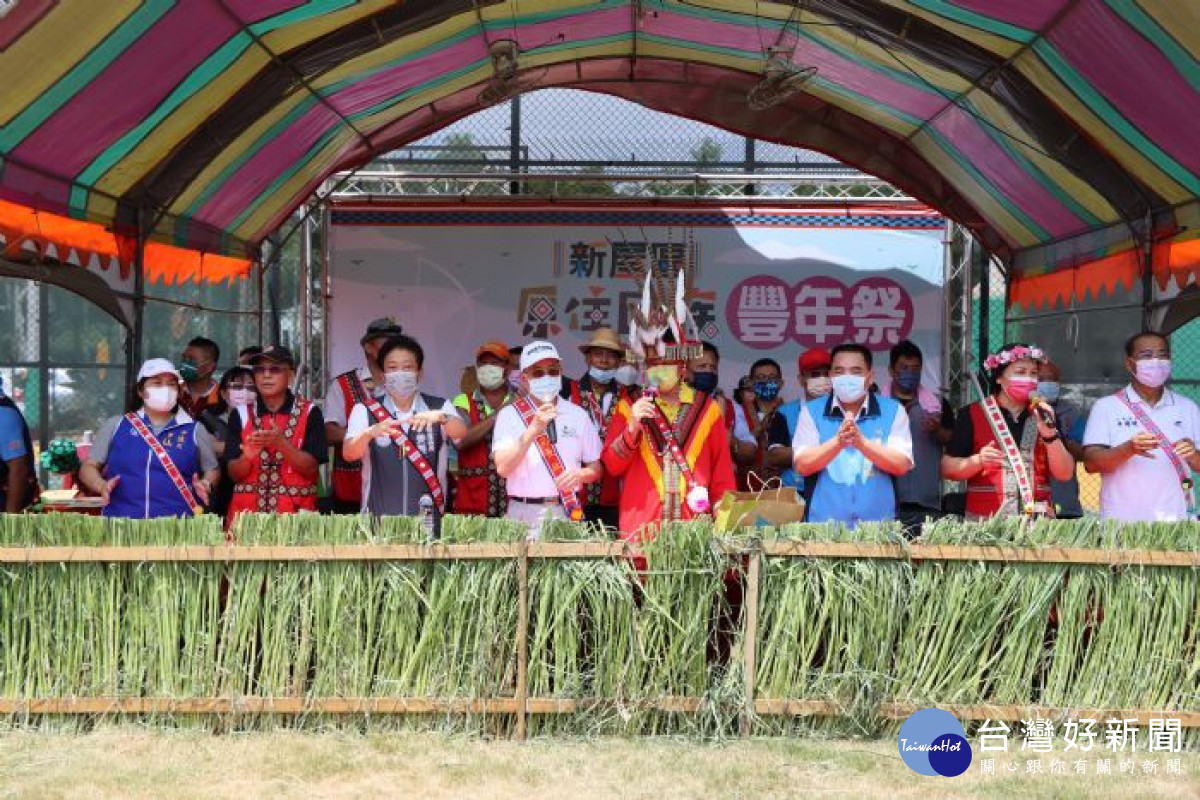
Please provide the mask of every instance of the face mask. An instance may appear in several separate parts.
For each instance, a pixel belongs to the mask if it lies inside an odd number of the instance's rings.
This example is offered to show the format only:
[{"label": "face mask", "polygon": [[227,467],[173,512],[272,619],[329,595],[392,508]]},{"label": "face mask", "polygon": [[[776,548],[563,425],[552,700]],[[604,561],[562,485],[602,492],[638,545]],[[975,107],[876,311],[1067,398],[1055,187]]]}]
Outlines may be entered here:
[{"label": "face mask", "polygon": [[807,394],[813,398],[825,396],[831,392],[832,388],[831,378],[827,377],[814,377],[807,379],[805,385]]},{"label": "face mask", "polygon": [[178,397],[178,391],[175,387],[161,386],[151,386],[146,388],[144,402],[148,409],[159,412],[167,412],[172,410],[176,405]]},{"label": "face mask", "polygon": [[1005,390],[1009,397],[1018,402],[1025,403],[1037,386],[1037,378],[1016,376],[1010,379],[1007,387]]},{"label": "face mask", "polygon": [[1148,387],[1157,388],[1166,383],[1171,378],[1172,363],[1170,359],[1144,359],[1136,362],[1136,376],[1139,382]]},{"label": "face mask", "polygon": [[692,386],[696,391],[707,394],[711,394],[716,390],[718,382],[718,374],[714,371],[695,371],[692,376]]},{"label": "face mask", "polygon": [[476,367],[476,376],[480,386],[486,390],[492,390],[501,386],[505,381],[506,376],[503,368],[497,365],[482,365]]},{"label": "face mask", "polygon": [[896,373],[894,380],[896,385],[901,391],[908,392],[913,392],[919,387],[921,374],[919,370],[901,370]]},{"label": "face mask", "polygon": [[229,404],[234,407],[241,407],[254,404],[256,400],[256,392],[252,389],[231,389],[228,391],[229,399]]},{"label": "face mask", "polygon": [[530,392],[534,397],[543,402],[548,402],[556,398],[561,390],[561,376],[550,376],[549,375],[530,380]]},{"label": "face mask", "polygon": [[179,368],[181,379],[186,382],[193,382],[199,378],[199,374],[198,367],[192,362],[188,361],[184,361]]},{"label": "face mask", "polygon": [[1060,396],[1060,383],[1053,381],[1039,381],[1037,384],[1037,392],[1046,402],[1051,403],[1057,402]]},{"label": "face mask", "polygon": [[758,381],[754,383],[754,389],[756,396],[766,402],[771,402],[778,396],[780,389],[779,381],[771,380],[765,381]]},{"label": "face mask", "polygon": [[615,375],[615,379],[621,384],[625,386],[633,385],[637,378],[637,369],[631,365],[625,364],[618,368]]},{"label": "face mask", "polygon": [[647,382],[657,391],[670,393],[679,385],[679,370],[674,365],[660,365],[647,369]]},{"label": "face mask", "polygon": [[508,372],[507,380],[509,386],[512,391],[518,391],[521,387],[521,378],[522,374],[519,369],[513,369]]},{"label": "face mask", "polygon": [[607,384],[615,378],[617,371],[616,369],[602,369],[595,367],[590,367],[588,373],[594,382],[602,384]]},{"label": "face mask", "polygon": [[418,382],[417,373],[410,371],[393,371],[385,374],[385,385],[388,392],[402,399],[407,399],[416,393]]},{"label": "face mask", "polygon": [[831,379],[832,390],[841,403],[853,403],[864,397],[866,392],[865,377],[858,375],[839,375]]}]

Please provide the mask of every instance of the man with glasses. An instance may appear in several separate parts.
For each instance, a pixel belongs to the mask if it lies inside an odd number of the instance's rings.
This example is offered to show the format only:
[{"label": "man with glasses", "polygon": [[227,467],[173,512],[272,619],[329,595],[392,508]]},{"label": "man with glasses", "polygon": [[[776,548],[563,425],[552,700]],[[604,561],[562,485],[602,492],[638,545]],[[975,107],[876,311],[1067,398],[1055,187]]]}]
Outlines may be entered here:
[{"label": "man with glasses", "polygon": [[602,450],[599,432],[585,410],[561,397],[562,381],[561,359],[555,345],[545,341],[533,341],[522,349],[520,361],[522,391],[520,397],[499,411],[493,431],[492,451],[497,472],[504,478],[508,500],[507,517],[526,523],[531,541],[540,538],[543,524],[550,519],[584,520],[580,489],[603,478],[603,469],[599,462]]},{"label": "man with glasses", "polygon": [[271,345],[254,357],[252,363],[257,398],[252,415],[245,406],[230,416],[225,448],[229,476],[234,484],[228,522],[231,526],[236,514],[246,511],[285,513],[317,510],[318,467],[328,458],[328,447],[321,410],[311,401],[293,394],[290,387],[295,375],[296,362],[289,349]]},{"label": "man with glasses", "polygon": [[1200,459],[1194,442],[1200,433],[1200,411],[1194,402],[1165,388],[1172,370],[1170,341],[1161,333],[1145,331],[1133,336],[1126,342],[1124,366],[1131,376],[1129,385],[1113,395],[1099,399],[1092,408],[1083,437],[1085,468],[1102,476],[1100,511],[1103,518],[1127,521],[1175,521],[1195,518],[1197,513],[1192,472],[1200,469]]}]

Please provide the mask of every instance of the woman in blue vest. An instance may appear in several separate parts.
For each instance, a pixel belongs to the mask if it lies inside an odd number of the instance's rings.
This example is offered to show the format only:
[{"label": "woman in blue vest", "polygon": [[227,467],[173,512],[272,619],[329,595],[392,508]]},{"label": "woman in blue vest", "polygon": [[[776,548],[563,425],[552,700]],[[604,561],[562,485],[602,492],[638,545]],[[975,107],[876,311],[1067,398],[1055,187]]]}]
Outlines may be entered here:
[{"label": "woman in blue vest", "polygon": [[808,503],[807,520],[811,522],[839,521],[853,527],[859,522],[891,520],[896,518],[894,477],[905,473],[913,467],[911,435],[906,411],[897,401],[869,390],[874,384],[872,353],[859,344],[841,344],[831,351],[832,395],[811,400],[802,407],[793,441],[794,467],[802,476],[815,476],[805,481]]},{"label": "woman in blue vest", "polygon": [[184,516],[200,513],[220,475],[211,435],[179,406],[180,374],[169,360],[159,358],[146,361],[139,370],[136,388],[136,400],[127,414],[109,419],[99,429],[88,459],[80,469],[80,479],[84,486],[105,500],[104,516],[146,519],[159,517]]}]

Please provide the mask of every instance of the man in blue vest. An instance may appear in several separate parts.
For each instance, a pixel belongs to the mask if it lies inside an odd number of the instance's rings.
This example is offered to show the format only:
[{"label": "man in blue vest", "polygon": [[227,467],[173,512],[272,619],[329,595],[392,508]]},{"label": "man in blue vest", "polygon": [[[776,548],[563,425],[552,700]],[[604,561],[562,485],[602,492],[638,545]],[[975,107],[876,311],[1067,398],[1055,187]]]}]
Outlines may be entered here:
[{"label": "man in blue vest", "polygon": [[2,380],[0,380],[0,513],[20,513],[37,499],[38,490],[31,438],[26,422],[16,404],[4,394]]},{"label": "man in blue vest", "polygon": [[815,476],[806,482],[807,520],[811,522],[840,521],[853,528],[861,521],[893,520],[896,516],[895,476],[903,475],[913,467],[912,445],[908,417],[903,407],[893,399],[868,391],[874,383],[871,352],[859,344],[842,344],[832,349],[830,372],[833,390],[830,396],[809,401],[801,410],[792,444],[795,470],[804,476]]}]

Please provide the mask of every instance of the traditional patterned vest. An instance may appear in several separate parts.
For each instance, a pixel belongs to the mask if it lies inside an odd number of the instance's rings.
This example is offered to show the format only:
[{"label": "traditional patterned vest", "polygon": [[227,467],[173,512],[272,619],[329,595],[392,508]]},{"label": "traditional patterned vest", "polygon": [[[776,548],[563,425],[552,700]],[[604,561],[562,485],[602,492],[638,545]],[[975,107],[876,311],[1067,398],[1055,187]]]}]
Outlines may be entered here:
[{"label": "traditional patterned vest", "polygon": [[[507,510],[507,496],[504,479],[500,477],[496,470],[491,450],[493,434],[489,433],[484,439],[471,447],[458,450],[458,474],[454,504],[454,513],[466,515],[481,515],[491,517],[503,517]],[[475,394],[467,394],[468,404],[468,425],[473,427],[494,414]]]},{"label": "traditional patterned vest", "polygon": [[[263,449],[246,477],[233,487],[233,496],[230,506],[230,522],[237,513],[245,511],[292,513],[304,510],[313,511],[317,510],[317,488],[315,480],[303,476],[285,461],[281,453],[271,453]],[[294,396],[292,413],[284,420],[280,414],[274,415],[276,425],[283,427],[283,434],[297,449],[302,447],[312,405],[310,401]],[[251,413],[243,424],[242,433],[243,448],[250,435],[262,424]]]},{"label": "traditional patterned vest", "polygon": [[[968,517],[981,518],[998,514],[1015,515],[1022,513],[1020,494],[1011,470],[1006,467],[981,472],[966,482],[966,512]],[[1045,444],[1040,440],[1035,420],[1029,419],[1024,426],[1023,435],[1018,445],[1027,468],[1032,470],[1035,502],[1047,502],[1052,509],[1048,458]],[[995,438],[981,403],[977,402],[969,406],[974,437],[972,452],[977,453],[991,442],[1003,451],[1002,446]]]},{"label": "traditional patterned vest", "polygon": [[[360,504],[362,487],[361,462],[349,462],[342,460],[341,447],[335,447],[332,469],[332,493],[336,499],[345,503]],[[355,404],[366,404],[368,391],[354,370],[336,376],[335,380],[341,388],[344,406],[344,419],[348,419]]]},{"label": "traditional patterned vest", "polygon": [[[607,385],[606,392],[613,394],[606,414],[603,409],[603,396],[597,398],[594,389],[594,382],[589,374],[576,381],[569,381],[562,395],[574,404],[584,409],[603,438],[606,434],[614,412],[622,399],[633,402],[630,392],[614,380]],[[620,492],[619,480],[606,474],[602,480],[588,484],[581,500],[584,505],[598,505],[615,507],[619,504]]]},{"label": "traditional patterned vest", "polygon": [[[106,479],[121,478],[109,497],[110,501],[103,511],[103,516],[141,519],[177,516],[192,517],[191,509],[151,448],[127,419],[122,418],[114,432],[104,472]],[[196,421],[189,419],[182,422],[174,417],[156,437],[189,485],[200,467],[195,435]],[[149,428],[149,422],[143,413],[142,418]]]}]

